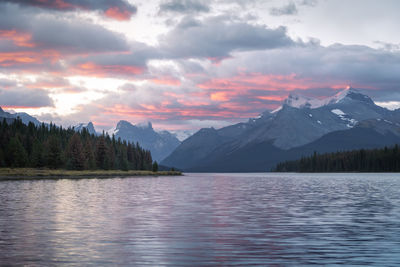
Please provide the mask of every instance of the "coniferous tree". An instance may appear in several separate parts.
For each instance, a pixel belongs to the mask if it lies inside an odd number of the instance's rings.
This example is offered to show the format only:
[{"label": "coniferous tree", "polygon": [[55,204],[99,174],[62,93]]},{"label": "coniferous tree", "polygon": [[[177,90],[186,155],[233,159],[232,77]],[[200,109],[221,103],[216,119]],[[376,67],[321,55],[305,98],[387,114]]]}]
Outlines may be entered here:
[{"label": "coniferous tree", "polygon": [[129,169],[135,169],[135,164],[134,159],[135,161],[134,149],[131,143],[129,142],[127,146],[127,157]]},{"label": "coniferous tree", "polygon": [[31,166],[33,167],[40,168],[45,166],[46,164],[46,158],[44,152],[43,146],[37,139],[33,144],[32,148],[32,152],[30,157],[31,159]]},{"label": "coniferous tree", "polygon": [[75,133],[69,140],[67,156],[67,164],[68,168],[76,170],[83,170],[85,166],[85,160],[83,152],[83,148],[82,143],[80,137],[78,133]]},{"label": "coniferous tree", "polygon": [[94,158],[94,154],[92,148],[91,142],[87,138],[84,148],[85,164],[85,168],[88,169],[95,169],[96,167],[95,159]]},{"label": "coniferous tree", "polygon": [[0,147],[0,167],[5,167],[6,165],[5,163],[3,150],[1,146]]},{"label": "coniferous tree", "polygon": [[[3,119],[0,123],[0,166],[9,167],[37,167],[60,168],[65,167],[75,169],[94,169],[99,168],[108,169],[110,168],[128,170],[126,169],[141,169],[152,170],[152,163],[150,151],[145,150],[138,144],[135,145],[124,141],[112,139],[107,135],[100,136],[90,135],[85,129],[78,133],[72,128],[64,129],[51,123],[47,125],[43,123],[37,126],[31,123],[28,125],[23,124],[20,120],[12,120],[9,122]],[[82,140],[85,145],[82,147]]]},{"label": "coniferous tree", "polygon": [[8,159],[9,163],[8,161],[9,166],[14,167],[23,167],[27,165],[28,159],[27,153],[21,143],[17,137],[13,137],[10,141],[7,148]]},{"label": "coniferous tree", "polygon": [[158,172],[158,165],[157,161],[154,161],[153,165],[152,166],[152,171],[154,172]]},{"label": "coniferous tree", "polygon": [[108,156],[107,149],[104,136],[100,136],[100,137],[97,142],[96,147],[96,162],[97,168],[106,169],[107,169],[107,158]]},{"label": "coniferous tree", "polygon": [[53,169],[59,168],[62,166],[61,149],[60,141],[54,136],[50,136],[50,137],[47,144],[47,165],[51,168],[55,168]]},{"label": "coniferous tree", "polygon": [[400,172],[400,155],[399,146],[395,145],[393,148],[389,148],[366,150],[364,149],[352,151],[331,153],[319,155],[315,153],[312,157],[304,157],[299,160],[279,163],[273,171],[286,171],[309,172],[351,172],[355,171],[360,172]]}]

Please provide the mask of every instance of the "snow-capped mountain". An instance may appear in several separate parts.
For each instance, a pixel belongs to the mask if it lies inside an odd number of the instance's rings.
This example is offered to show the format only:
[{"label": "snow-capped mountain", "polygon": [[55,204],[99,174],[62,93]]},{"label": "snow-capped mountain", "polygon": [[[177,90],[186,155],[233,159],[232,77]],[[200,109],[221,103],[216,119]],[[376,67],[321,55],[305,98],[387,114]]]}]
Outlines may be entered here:
[{"label": "snow-capped mountain", "polygon": [[151,122],[143,124],[134,125],[127,121],[122,120],[118,122],[115,128],[114,128],[107,132],[111,135],[114,134],[116,138],[120,138],[124,140],[136,143],[137,142],[144,148],[150,150],[152,154],[153,160],[161,161],[173,151],[180,143],[176,136],[167,131],[162,131],[158,132],[153,129]]},{"label": "snow-capped mountain", "polygon": [[[367,96],[362,94],[357,90],[349,86],[346,89],[339,92],[333,96],[322,99],[315,98],[294,94],[289,94],[288,98],[284,100],[283,106],[284,105],[290,106],[296,108],[307,108],[312,109],[319,108],[324,106],[336,104],[343,103],[351,99],[357,99],[361,101],[367,101],[373,104],[373,101]],[[278,111],[283,107],[281,107],[276,110]]]},{"label": "snow-capped mountain", "polygon": [[[356,129],[350,133],[366,132],[365,127],[360,129],[359,124],[365,125],[364,121],[373,120],[386,120],[393,123],[391,127],[399,127],[394,122],[395,112],[386,109],[376,105],[369,97],[349,87],[333,96],[323,99],[316,99],[297,95],[289,95],[280,108],[270,112],[264,112],[259,117],[252,119],[245,123],[241,123],[219,129],[202,129],[187,139],[169,156],[161,164],[176,167],[189,170],[199,171],[207,169],[209,171],[219,171],[216,161],[227,167],[223,171],[240,170],[241,165],[245,171],[252,170],[245,167],[246,162],[259,162],[259,158],[266,158],[271,157],[271,153],[276,155],[280,154],[285,155],[281,160],[285,160],[289,152],[295,149],[299,155],[307,149],[297,149],[308,145],[329,134]],[[393,129],[392,134],[396,134],[398,129]],[[377,132],[379,127],[375,127],[373,131]],[[386,130],[377,134],[386,134]],[[400,138],[400,129],[397,134]],[[349,141],[347,145],[353,143]]]},{"label": "snow-capped mountain", "polygon": [[83,128],[86,128],[90,134],[92,134],[97,135],[97,131],[96,133],[94,126],[92,122],[88,122],[90,123],[81,123],[79,124],[74,127],[75,131],[79,132],[83,130]]},{"label": "snow-capped mountain", "polygon": [[183,141],[188,138],[192,135],[193,135],[195,131],[187,130],[174,130],[176,131],[171,131],[171,133],[175,135],[178,140],[182,142]]}]

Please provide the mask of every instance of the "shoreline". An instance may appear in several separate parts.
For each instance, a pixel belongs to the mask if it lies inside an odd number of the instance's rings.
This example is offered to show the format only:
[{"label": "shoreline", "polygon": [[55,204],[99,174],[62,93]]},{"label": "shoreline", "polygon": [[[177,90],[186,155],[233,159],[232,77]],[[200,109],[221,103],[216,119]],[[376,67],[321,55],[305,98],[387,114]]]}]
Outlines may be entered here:
[{"label": "shoreline", "polygon": [[19,180],[40,180],[49,179],[53,180],[64,179],[91,179],[114,178],[122,178],[131,177],[150,176],[154,177],[161,176],[181,176],[183,172],[177,171],[160,171],[156,172],[139,170],[131,170],[127,171],[117,170],[85,170],[81,171],[58,169],[43,169],[21,168],[0,168],[0,181]]}]

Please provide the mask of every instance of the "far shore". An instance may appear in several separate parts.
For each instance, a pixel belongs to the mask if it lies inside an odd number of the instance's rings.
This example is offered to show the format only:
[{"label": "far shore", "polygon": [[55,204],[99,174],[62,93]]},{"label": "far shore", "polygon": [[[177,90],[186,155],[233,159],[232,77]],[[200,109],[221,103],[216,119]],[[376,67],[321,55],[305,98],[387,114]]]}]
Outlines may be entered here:
[{"label": "far shore", "polygon": [[127,171],[117,170],[85,170],[79,171],[75,170],[53,169],[45,169],[23,168],[0,168],[0,181],[5,180],[29,180],[52,179],[85,179],[108,178],[116,178],[138,176],[178,176],[183,174],[179,171],[160,171],[156,172],[140,170],[131,170]]}]

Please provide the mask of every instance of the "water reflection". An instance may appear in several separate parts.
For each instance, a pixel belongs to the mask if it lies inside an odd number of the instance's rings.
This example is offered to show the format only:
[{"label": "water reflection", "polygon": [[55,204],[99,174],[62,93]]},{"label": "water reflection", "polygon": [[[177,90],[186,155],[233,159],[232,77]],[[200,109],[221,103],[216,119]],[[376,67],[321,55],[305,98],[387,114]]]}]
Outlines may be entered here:
[{"label": "water reflection", "polygon": [[174,265],[222,265],[237,264],[252,265],[281,264],[287,265],[328,264],[392,265],[400,264],[400,179],[394,174],[326,174],[322,175],[264,174],[190,174],[182,177],[82,180],[0,182],[0,260],[1,264],[60,265]]}]

